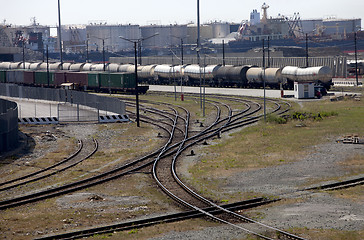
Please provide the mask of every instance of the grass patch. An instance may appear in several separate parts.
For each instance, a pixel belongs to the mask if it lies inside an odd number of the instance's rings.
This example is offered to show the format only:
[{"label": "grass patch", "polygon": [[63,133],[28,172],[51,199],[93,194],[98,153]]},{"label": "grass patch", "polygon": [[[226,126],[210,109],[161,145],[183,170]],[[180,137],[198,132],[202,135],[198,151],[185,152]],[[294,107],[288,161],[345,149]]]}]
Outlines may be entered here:
[{"label": "grass patch", "polygon": [[299,235],[305,238],[309,239],[330,240],[359,240],[363,239],[362,236],[364,236],[364,231],[347,231],[328,229],[320,229],[295,228],[288,230],[288,231]]},{"label": "grass patch", "polygon": [[[262,120],[256,125],[231,134],[228,139],[206,147],[204,151],[204,157],[200,159],[199,163],[189,169],[194,186],[202,191],[210,186],[212,192],[218,192],[225,178],[242,171],[279,165],[288,163],[304,157],[312,146],[330,141],[334,142],[339,137],[344,135],[364,132],[364,117],[363,119],[364,106],[362,102],[351,100],[335,102],[325,101],[303,103],[302,107],[297,104],[293,104],[293,110],[286,124],[275,124],[281,120],[276,117],[271,117],[278,120],[267,121],[265,124]],[[362,166],[362,161],[355,160],[357,165]],[[347,165],[354,164],[350,160]],[[356,172],[362,171],[360,166]],[[299,125],[304,127],[296,127]]]}]

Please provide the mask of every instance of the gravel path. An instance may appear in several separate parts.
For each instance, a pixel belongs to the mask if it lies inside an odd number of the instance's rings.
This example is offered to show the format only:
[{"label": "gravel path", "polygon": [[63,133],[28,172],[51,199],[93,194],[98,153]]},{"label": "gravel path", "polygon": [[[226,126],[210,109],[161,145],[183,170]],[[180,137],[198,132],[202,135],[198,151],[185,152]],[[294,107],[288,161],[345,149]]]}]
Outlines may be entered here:
[{"label": "gravel path", "polygon": [[[324,181],[321,179],[336,178],[341,180],[359,177],[363,177],[364,174],[342,178],[342,176],[351,174],[346,168],[339,164],[349,156],[359,154],[364,155],[364,145],[356,145],[337,143],[334,139],[329,143],[313,146],[305,157],[298,157],[297,161],[278,166],[241,172],[228,178],[222,179],[227,184],[221,187],[221,191],[226,193],[233,192],[251,192],[262,193],[267,196],[294,196],[290,195],[283,195],[310,186],[307,181],[314,181],[319,182]],[[322,229],[331,229],[351,231],[364,230],[364,201],[354,201],[338,198],[326,192],[316,192],[316,193],[299,196],[295,203],[281,204],[276,204],[272,207],[263,207],[249,211],[253,215],[257,215],[261,216],[260,222],[282,229],[297,228]],[[244,239],[246,235],[236,230],[226,226],[207,228],[201,231],[175,232],[166,233],[161,237],[151,239],[155,240],[182,239]],[[197,157],[193,159],[190,158],[182,163],[181,170],[186,171],[192,163],[189,161],[198,161]],[[185,176],[189,174],[185,172]]]}]

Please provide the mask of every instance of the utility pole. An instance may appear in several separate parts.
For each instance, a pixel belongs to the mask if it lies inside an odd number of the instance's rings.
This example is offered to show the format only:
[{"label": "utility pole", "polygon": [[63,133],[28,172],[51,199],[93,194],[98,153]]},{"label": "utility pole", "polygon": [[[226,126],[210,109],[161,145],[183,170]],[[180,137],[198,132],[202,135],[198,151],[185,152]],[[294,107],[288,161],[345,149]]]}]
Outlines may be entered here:
[{"label": "utility pole", "polygon": [[25,40],[23,37],[22,43],[22,47],[23,61],[23,69],[25,69]]},{"label": "utility pole", "polygon": [[262,40],[263,44],[263,63],[262,61],[263,69],[263,80],[264,96],[264,120],[266,123],[266,90],[265,75],[265,46],[264,39]]},{"label": "utility pole", "polygon": [[225,47],[224,40],[222,40],[222,44],[223,58],[223,66],[225,66]]},{"label": "utility pole", "polygon": [[60,54],[61,70],[63,69],[63,56],[62,45],[61,28],[61,18],[60,11],[61,13],[60,8],[60,0],[58,0],[58,18],[59,22],[58,35],[59,40]]},{"label": "utility pole", "polygon": [[49,66],[49,52],[48,45],[47,43],[46,51],[47,65],[47,78],[48,88],[50,84]]},{"label": "utility pole", "polygon": [[306,32],[306,66],[308,69],[309,65],[309,61],[308,46],[308,35]]},{"label": "utility pole", "polygon": [[181,38],[181,65],[185,64],[184,63],[184,59],[183,46],[183,38]]},{"label": "utility pole", "polygon": [[86,43],[86,63],[88,63],[89,56],[88,49],[88,41],[89,41],[87,38]]},{"label": "utility pole", "polygon": [[268,59],[267,58],[268,61],[267,66],[269,69],[270,65],[270,36],[268,36],[268,40],[267,45],[268,48],[267,49],[268,53],[267,51]]},{"label": "utility pole", "polygon": [[150,38],[154,37],[160,33],[155,33],[155,34],[146,38],[134,39],[129,39],[122,37],[124,36],[120,36],[118,37],[126,41],[130,42],[134,44],[134,52],[135,70],[135,78],[136,84],[135,88],[136,102],[136,115],[137,127],[140,127],[139,107],[139,102],[138,77],[137,71],[138,65],[137,46],[137,44],[144,40],[150,39]]},{"label": "utility pole", "polygon": [[357,34],[355,31],[354,35],[355,47],[355,67],[356,81],[356,85],[359,86],[358,75],[358,68],[357,53]]}]

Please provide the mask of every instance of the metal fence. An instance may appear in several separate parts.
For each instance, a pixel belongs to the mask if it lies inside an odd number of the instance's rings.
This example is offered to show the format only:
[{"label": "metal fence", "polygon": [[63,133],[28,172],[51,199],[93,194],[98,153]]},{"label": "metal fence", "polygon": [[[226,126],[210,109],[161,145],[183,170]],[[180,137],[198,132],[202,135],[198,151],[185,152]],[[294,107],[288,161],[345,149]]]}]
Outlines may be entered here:
[{"label": "metal fence", "polygon": [[24,99],[43,100],[59,103],[57,108],[59,121],[92,121],[97,120],[99,111],[105,111],[106,113],[110,113],[122,115],[126,115],[125,103],[118,99],[82,92],[70,90],[34,87],[29,87],[12,84],[0,84],[0,95],[4,96]]},{"label": "metal fence", "polygon": [[0,152],[7,151],[17,146],[18,144],[18,110],[17,105],[15,102],[7,101],[9,100],[0,99]]},{"label": "metal fence", "polygon": [[[336,57],[309,57],[309,66],[313,67],[316,66],[327,66],[331,68],[334,77],[346,77],[347,73],[347,57],[334,56]],[[270,67],[275,67],[279,68],[289,66],[306,67],[306,57],[269,57]],[[263,58],[259,57],[225,57],[225,65],[254,65],[262,67]],[[162,56],[160,57],[142,57],[143,65],[158,64],[172,64],[172,59],[169,57]],[[200,60],[201,64],[211,65],[215,65],[222,64],[223,60],[222,57],[206,56],[206,58],[202,55]],[[133,63],[134,58],[130,57],[112,57],[109,62],[123,64],[129,63]],[[184,64],[197,64],[197,57],[186,56],[184,59]],[[268,60],[266,56],[265,63],[267,66]],[[174,60],[174,64],[176,64],[178,60]]]}]

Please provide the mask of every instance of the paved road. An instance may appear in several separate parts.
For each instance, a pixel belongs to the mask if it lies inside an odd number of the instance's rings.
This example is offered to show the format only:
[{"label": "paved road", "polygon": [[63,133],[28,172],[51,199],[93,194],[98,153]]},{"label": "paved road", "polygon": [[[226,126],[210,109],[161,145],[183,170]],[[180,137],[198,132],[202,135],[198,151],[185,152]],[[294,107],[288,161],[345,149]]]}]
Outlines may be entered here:
[{"label": "paved road", "polygon": [[[264,95],[264,90],[262,89],[251,89],[229,88],[216,88],[206,87],[205,89],[205,93],[208,94],[217,94],[228,95],[251,96],[256,96],[263,97]],[[153,91],[174,92],[174,86],[158,85],[150,85],[149,88],[152,92]],[[266,97],[273,98],[280,98],[281,96],[281,91],[279,90],[274,90],[268,89],[270,90],[266,90]],[[184,87],[186,86],[182,87],[182,91],[186,93],[199,93],[201,88],[197,87]],[[294,91],[285,90],[284,93],[286,95],[294,95]],[[181,86],[177,86],[176,89],[177,93],[181,94]],[[202,87],[202,91],[203,93],[203,89]]]},{"label": "paved road", "polygon": [[[39,100],[29,99],[11,98],[0,96],[2,98],[10,100],[16,102],[18,105],[18,118],[39,117],[37,118],[44,117],[57,117],[63,118],[63,121],[66,121],[71,118],[77,118],[77,105],[73,105],[60,103],[56,102]],[[79,112],[78,117],[82,120],[97,120],[97,109],[93,109],[86,107],[79,106]],[[99,114],[102,116],[114,114],[109,112],[103,111],[99,111]]]}]

